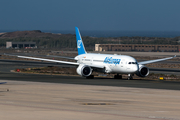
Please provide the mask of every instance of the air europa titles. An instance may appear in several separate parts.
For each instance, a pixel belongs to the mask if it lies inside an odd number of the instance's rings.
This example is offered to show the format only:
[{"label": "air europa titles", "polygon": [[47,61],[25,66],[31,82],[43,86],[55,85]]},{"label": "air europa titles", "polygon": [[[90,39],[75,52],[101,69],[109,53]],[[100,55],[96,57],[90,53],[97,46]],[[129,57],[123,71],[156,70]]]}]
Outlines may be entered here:
[{"label": "air europa titles", "polygon": [[119,64],[121,60],[122,59],[114,59],[111,57],[106,57],[104,61],[104,63],[111,64]]},{"label": "air europa titles", "polygon": [[82,48],[81,47],[82,40],[78,40],[77,45],[78,48]]}]

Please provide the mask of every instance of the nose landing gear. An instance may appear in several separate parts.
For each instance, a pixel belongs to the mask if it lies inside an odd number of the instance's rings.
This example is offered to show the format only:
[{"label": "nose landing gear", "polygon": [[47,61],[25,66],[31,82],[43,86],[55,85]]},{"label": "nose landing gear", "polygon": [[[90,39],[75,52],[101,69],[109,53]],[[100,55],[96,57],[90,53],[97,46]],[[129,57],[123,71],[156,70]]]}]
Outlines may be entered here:
[{"label": "nose landing gear", "polygon": [[131,74],[128,74],[128,78],[127,79],[129,80],[133,80],[133,76],[135,75]]}]

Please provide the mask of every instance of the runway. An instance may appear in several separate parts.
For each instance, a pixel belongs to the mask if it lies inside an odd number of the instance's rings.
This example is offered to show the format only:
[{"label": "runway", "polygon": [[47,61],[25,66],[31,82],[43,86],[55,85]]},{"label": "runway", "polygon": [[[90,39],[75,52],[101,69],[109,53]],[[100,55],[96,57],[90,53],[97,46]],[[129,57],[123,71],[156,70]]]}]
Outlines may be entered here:
[{"label": "runway", "polygon": [[70,84],[89,85],[107,86],[124,87],[144,88],[161,89],[176,90],[180,90],[180,82],[173,82],[163,81],[145,80],[124,80],[109,78],[104,78],[98,77],[94,79],[88,79],[78,76],[73,76],[61,75],[63,76],[55,75],[42,75],[32,74],[14,73],[5,73],[1,72],[0,75],[0,79],[8,80],[23,81],[41,82],[52,83],[57,83]]},{"label": "runway", "polygon": [[24,62],[4,61],[0,60],[0,83],[7,83],[0,85],[0,118],[7,120],[25,120],[23,119],[30,120],[34,119],[43,120],[57,120],[61,119],[66,120],[90,120],[94,119],[103,120],[107,120],[111,119],[116,120],[122,119],[131,120],[175,120],[179,120],[180,105],[179,103],[180,99],[180,82],[167,82],[163,81],[143,80],[123,80],[107,78],[101,78],[97,77],[94,79],[86,79],[82,77],[78,76],[61,75],[41,75],[35,74],[13,73],[9,71],[16,68],[22,68],[42,66],[46,66],[53,65],[48,63],[32,62]]}]

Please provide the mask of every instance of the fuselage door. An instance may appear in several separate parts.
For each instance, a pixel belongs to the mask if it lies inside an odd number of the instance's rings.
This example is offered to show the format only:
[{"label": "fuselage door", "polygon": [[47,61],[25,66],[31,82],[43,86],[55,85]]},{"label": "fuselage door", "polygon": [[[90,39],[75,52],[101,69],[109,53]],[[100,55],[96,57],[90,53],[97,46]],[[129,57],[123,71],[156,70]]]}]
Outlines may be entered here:
[{"label": "fuselage door", "polygon": [[91,59],[91,66],[93,63],[93,56]]},{"label": "fuselage door", "polygon": [[123,58],[121,62],[120,61],[120,65],[123,69],[125,66],[125,62],[126,62]]}]

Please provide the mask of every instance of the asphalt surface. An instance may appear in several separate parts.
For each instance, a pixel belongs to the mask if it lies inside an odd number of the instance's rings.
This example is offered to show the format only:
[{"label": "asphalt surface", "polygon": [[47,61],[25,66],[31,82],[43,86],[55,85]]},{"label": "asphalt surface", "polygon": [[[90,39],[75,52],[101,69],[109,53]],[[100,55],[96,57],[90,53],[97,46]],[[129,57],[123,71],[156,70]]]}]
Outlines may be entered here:
[{"label": "asphalt surface", "polygon": [[[150,89],[146,88],[120,87],[89,85],[66,84],[58,83],[32,82],[20,81],[0,80],[0,81],[8,83],[0,85],[0,118],[3,120],[57,120],[94,120],[153,120],[180,120],[180,107],[179,100],[180,102],[179,90]],[[35,76],[31,78],[43,79],[42,78]],[[65,77],[64,80],[68,80]],[[75,81],[78,79],[74,79]]]},{"label": "asphalt surface", "polygon": [[124,80],[108,78],[98,78],[100,77],[93,79],[86,79],[82,77],[76,76],[67,76],[49,75],[44,75],[32,74],[14,73],[9,73],[1,72],[0,75],[0,79],[8,80],[23,81],[43,82],[52,83],[58,83],[73,84],[90,85],[110,86],[122,87],[126,87],[143,88],[161,89],[178,90],[180,90],[180,82],[159,81],[149,80]]},{"label": "asphalt surface", "polygon": [[[147,80],[137,80],[139,79],[133,80],[125,80],[115,79],[111,78],[97,77],[94,79],[88,79],[78,76],[72,76],[66,75],[68,76],[61,75],[63,76],[57,75],[46,75],[38,74],[34,74],[14,73],[9,71],[18,68],[37,67],[43,66],[56,65],[58,64],[45,63],[43,62],[44,63],[34,61],[30,62],[31,61],[18,61],[0,60],[0,79],[8,80],[23,81],[43,82],[52,83],[61,83],[72,84],[91,85],[109,86],[124,87],[144,88],[160,89],[179,90],[180,90],[180,82],[161,81]],[[179,73],[178,69],[177,71],[172,71]],[[59,66],[61,66],[62,65],[58,65]],[[168,72],[167,69],[166,72]]]}]

